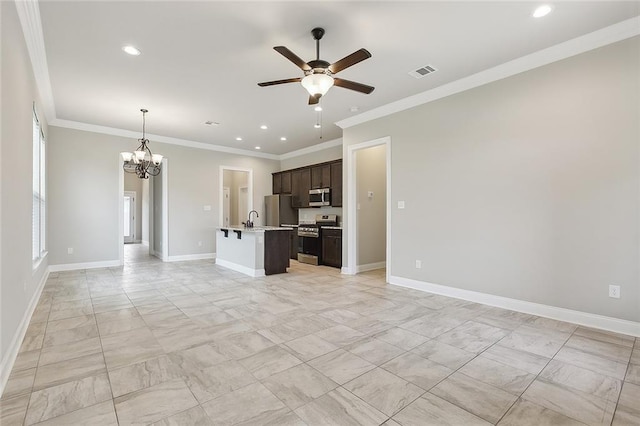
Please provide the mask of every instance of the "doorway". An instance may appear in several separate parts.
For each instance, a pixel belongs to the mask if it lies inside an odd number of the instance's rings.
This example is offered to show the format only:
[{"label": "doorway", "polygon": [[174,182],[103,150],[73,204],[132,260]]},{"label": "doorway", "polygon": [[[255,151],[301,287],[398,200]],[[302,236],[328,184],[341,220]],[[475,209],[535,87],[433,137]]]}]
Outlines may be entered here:
[{"label": "doorway", "polygon": [[[219,226],[236,226],[247,220],[248,212],[253,209],[253,174],[252,169],[241,168],[230,166],[220,166],[219,185]],[[229,213],[225,213],[228,205]],[[227,199],[227,193],[230,198]]]},{"label": "doorway", "polygon": [[[391,222],[391,167],[390,136],[353,145],[347,147],[347,163],[348,167],[347,182],[347,252],[346,267],[343,272],[349,274],[353,274],[386,267],[386,277],[387,283],[391,274],[391,242],[390,238]],[[384,227],[386,232],[382,233],[376,230]],[[371,232],[373,228],[377,232]]]},{"label": "doorway", "polygon": [[123,232],[124,243],[129,244],[134,243],[136,239],[136,215],[137,195],[137,191],[126,191],[125,189],[123,203],[124,207],[123,216],[124,227]]},{"label": "doorway", "polygon": [[[158,257],[162,260],[168,260],[168,189],[168,160],[165,156],[162,161],[162,172],[158,176],[147,179],[139,179],[136,174],[125,173],[122,167],[123,161],[122,155],[118,155],[117,169],[118,173],[118,228],[119,232],[118,241],[119,264],[124,266],[125,253],[124,248],[125,242],[141,245],[135,252],[147,251],[149,255]],[[129,215],[125,213],[127,202],[126,193],[134,193],[133,197],[129,199]],[[133,211],[133,222],[127,220]],[[133,208],[131,204],[136,204]]]}]

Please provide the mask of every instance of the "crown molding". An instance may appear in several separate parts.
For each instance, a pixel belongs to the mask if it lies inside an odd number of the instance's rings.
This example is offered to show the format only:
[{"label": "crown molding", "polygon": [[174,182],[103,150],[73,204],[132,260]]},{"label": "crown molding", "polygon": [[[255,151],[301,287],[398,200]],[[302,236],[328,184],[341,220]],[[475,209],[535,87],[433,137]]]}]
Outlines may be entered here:
[{"label": "crown molding", "polygon": [[[280,156],[273,154],[264,153],[199,142],[147,133],[147,138],[155,142],[175,145],[206,150],[261,158],[273,160],[280,160]],[[139,132],[110,127],[96,125],[67,120],[55,119],[49,123],[49,126],[59,127],[110,135],[136,139],[140,136]]]},{"label": "crown molding", "polygon": [[403,99],[382,106],[335,123],[343,129],[347,128],[380,118],[474,88],[546,65],[561,60],[616,42],[636,36],[640,34],[640,17],[635,17],[610,26],[516,59],[478,73]]},{"label": "crown molding", "polygon": [[35,79],[47,122],[50,122],[56,118],[55,104],[50,80],[43,33],[42,24],[37,0],[15,0],[15,4],[23,32]]},{"label": "crown molding", "polygon": [[342,138],[338,138],[330,141],[325,142],[305,148],[304,148],[279,155],[279,159],[282,160],[293,158],[312,153],[338,146],[342,146]]}]

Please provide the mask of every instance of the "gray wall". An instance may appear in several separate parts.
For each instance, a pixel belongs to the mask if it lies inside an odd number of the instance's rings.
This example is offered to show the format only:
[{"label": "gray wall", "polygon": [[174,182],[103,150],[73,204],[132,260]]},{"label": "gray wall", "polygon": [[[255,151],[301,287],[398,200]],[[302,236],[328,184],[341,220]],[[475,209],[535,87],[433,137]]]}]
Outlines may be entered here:
[{"label": "gray wall", "polygon": [[1,366],[6,366],[9,347],[19,330],[19,326],[48,266],[48,258],[44,259],[36,270],[33,269],[31,244],[32,238],[32,106],[35,100],[40,121],[46,136],[50,136],[38,96],[30,62],[14,2],[0,2],[1,78],[1,91],[0,174],[0,351]]},{"label": "gray wall", "polygon": [[[137,144],[135,139],[51,126],[50,131],[50,162],[49,173],[51,201],[50,210],[50,227],[51,233],[50,264],[56,264],[118,260],[118,174],[120,169],[119,152],[133,150]],[[279,170],[279,161],[236,155],[159,143],[151,140],[152,152],[163,154],[168,160],[168,186],[169,256],[211,253],[215,251],[215,229],[218,224],[219,165],[224,165],[254,169],[254,206],[262,207],[263,196],[271,193],[271,179],[260,178]],[[74,167],[69,167],[69,152],[74,152]],[[66,255],[66,247],[75,247],[73,255]],[[85,200],[74,197],[77,193],[86,195]],[[205,204],[213,207],[210,211],[204,211]]]},{"label": "gray wall", "polygon": [[324,149],[307,154],[300,155],[292,158],[287,158],[280,161],[280,170],[287,170],[295,168],[302,167],[309,165],[341,159],[343,154],[341,145],[338,146]]},{"label": "gray wall", "polygon": [[136,193],[135,202],[135,210],[134,214],[135,222],[135,241],[141,241],[142,237],[142,205],[143,195],[142,182],[146,180],[137,177],[137,175],[129,173],[124,173],[124,191],[132,191]]},{"label": "gray wall", "polygon": [[[640,94],[639,37],[635,37],[518,75],[344,130],[344,146],[390,135],[391,139],[392,179],[392,275],[634,321],[640,321],[640,228],[640,174],[639,155],[640,133]],[[608,298],[609,284],[621,285],[621,299]],[[406,201],[406,210],[395,209],[399,200]],[[422,260],[423,269],[414,269],[415,259]]]},{"label": "gray wall", "polygon": [[[355,156],[356,164],[356,201],[358,205],[357,262],[358,266],[382,262],[386,261],[386,145],[377,146],[357,151]],[[373,198],[368,197],[368,191],[373,191]]]}]

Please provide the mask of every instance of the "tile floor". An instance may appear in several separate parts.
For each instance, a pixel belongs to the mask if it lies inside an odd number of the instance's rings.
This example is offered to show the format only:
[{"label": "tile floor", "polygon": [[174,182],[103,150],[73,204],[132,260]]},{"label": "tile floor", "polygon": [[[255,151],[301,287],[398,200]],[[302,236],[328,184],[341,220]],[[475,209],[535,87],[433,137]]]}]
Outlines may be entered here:
[{"label": "tile floor", "polygon": [[162,263],[146,255],[142,246],[129,245],[124,267],[53,273],[46,284],[0,402],[2,425],[142,424],[167,425],[432,425],[578,425],[640,425],[640,339],[384,284],[383,271],[343,277],[336,269],[293,263],[289,273],[255,280],[217,266],[210,261]]}]

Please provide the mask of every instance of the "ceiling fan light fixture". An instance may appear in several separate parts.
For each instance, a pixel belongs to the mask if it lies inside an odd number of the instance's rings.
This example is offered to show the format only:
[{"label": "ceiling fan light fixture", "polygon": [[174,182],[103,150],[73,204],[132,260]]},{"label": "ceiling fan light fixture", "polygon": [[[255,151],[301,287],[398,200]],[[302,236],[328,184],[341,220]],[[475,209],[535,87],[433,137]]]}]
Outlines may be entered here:
[{"label": "ceiling fan light fixture", "polygon": [[301,81],[302,86],[306,89],[311,96],[324,96],[328,91],[334,84],[334,79],[329,75],[325,73],[315,73],[307,75]]}]

